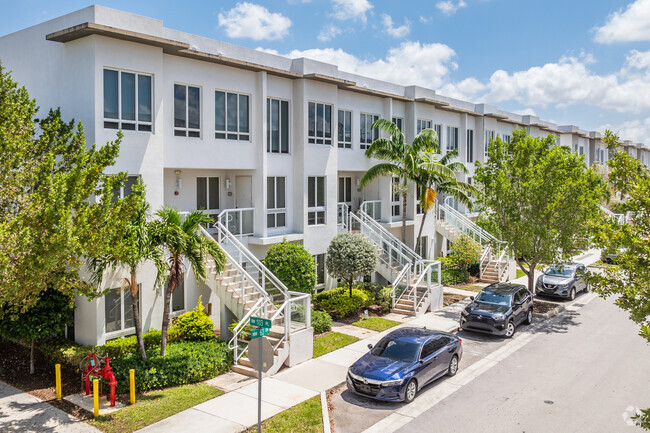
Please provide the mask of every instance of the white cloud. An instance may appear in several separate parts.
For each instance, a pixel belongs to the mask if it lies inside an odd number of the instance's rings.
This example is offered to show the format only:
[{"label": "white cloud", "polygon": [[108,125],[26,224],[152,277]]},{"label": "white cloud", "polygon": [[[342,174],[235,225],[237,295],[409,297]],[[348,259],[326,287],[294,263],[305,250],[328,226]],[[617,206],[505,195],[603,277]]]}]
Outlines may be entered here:
[{"label": "white cloud", "polygon": [[220,13],[218,17],[219,26],[223,27],[228,37],[235,38],[250,38],[256,40],[273,40],[280,39],[286,35],[291,24],[291,20],[279,13],[271,13],[266,7],[246,2],[238,3],[235,7],[224,14]]},{"label": "white cloud", "polygon": [[367,19],[365,14],[372,9],[373,5],[367,0],[332,0],[332,4],[334,11],[333,16],[340,20],[346,20],[350,19],[362,21],[365,25]]},{"label": "white cloud", "polygon": [[341,30],[336,26],[332,24],[329,24],[329,25],[323,28],[317,37],[318,40],[322,42],[326,42],[334,38],[341,33]]},{"label": "white cloud", "polygon": [[432,18],[430,17],[419,16],[419,21],[424,24],[428,23],[432,21]]},{"label": "white cloud", "polygon": [[474,78],[468,78],[458,82],[445,84],[440,89],[440,93],[443,95],[458,99],[472,101],[478,94],[482,94],[486,91],[486,86],[478,80]]},{"label": "white cloud", "polygon": [[599,127],[598,130],[603,131],[608,129],[619,135],[622,139],[629,140],[638,143],[650,143],[650,117],[643,119],[636,119],[618,124],[606,124]]},{"label": "white cloud", "polygon": [[446,1],[441,1],[436,3],[436,7],[442,12],[447,15],[451,15],[455,13],[458,9],[468,6],[464,0],[453,1],[455,0],[448,0]]},{"label": "white cloud", "polygon": [[608,17],[605,25],[596,29],[595,41],[602,43],[606,43],[644,41],[650,41],[650,0],[636,0],[628,6],[625,10],[621,9],[613,13]]},{"label": "white cloud", "polygon": [[393,21],[391,17],[386,14],[382,14],[382,23],[385,30],[388,34],[396,38],[404,38],[410,31],[410,22],[406,18],[404,25],[398,27],[394,27]]},{"label": "white cloud", "polygon": [[514,113],[517,114],[522,115],[526,115],[537,116],[535,110],[529,107],[521,110],[515,110]]}]

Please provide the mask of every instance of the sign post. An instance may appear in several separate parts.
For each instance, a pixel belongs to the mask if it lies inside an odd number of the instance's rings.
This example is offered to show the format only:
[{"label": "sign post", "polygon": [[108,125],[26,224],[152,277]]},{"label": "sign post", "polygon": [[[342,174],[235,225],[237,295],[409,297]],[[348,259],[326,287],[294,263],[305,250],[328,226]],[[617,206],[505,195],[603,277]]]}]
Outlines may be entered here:
[{"label": "sign post", "polygon": [[[258,374],[258,433],[261,433],[261,407],[262,385],[262,373],[269,370],[273,362],[273,349],[271,345],[265,337],[270,331],[271,325],[271,321],[267,319],[255,317],[250,317],[249,325],[258,327],[251,331],[251,341],[248,347],[248,356],[254,367],[257,366]],[[258,339],[257,351],[255,350],[254,339]],[[266,345],[266,350],[264,350]]]}]

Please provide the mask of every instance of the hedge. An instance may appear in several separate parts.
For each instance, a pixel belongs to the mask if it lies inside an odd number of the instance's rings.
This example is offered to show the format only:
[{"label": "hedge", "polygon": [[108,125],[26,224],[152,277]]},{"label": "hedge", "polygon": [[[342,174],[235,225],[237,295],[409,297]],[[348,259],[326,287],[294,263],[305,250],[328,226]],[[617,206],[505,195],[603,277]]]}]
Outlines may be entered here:
[{"label": "hedge", "polygon": [[447,286],[451,285],[460,284],[465,282],[469,280],[470,273],[465,270],[455,269],[443,269],[441,273],[441,282],[443,286]]},{"label": "hedge", "polygon": [[374,296],[370,293],[357,289],[352,289],[352,296],[349,296],[348,290],[344,288],[338,288],[331,290],[321,292],[313,297],[313,302],[316,309],[328,312],[332,318],[337,319],[346,317],[370,305],[374,302]]},{"label": "hedge", "polygon": [[313,334],[319,334],[331,331],[332,323],[332,318],[327,312],[321,311],[312,311],[311,316],[311,324],[313,328]]}]

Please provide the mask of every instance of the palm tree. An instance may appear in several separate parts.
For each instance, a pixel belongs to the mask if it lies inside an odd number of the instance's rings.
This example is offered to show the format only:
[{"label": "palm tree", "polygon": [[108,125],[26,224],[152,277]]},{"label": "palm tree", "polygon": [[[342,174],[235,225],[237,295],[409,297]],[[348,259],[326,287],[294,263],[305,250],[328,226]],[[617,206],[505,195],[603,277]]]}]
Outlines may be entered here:
[{"label": "palm tree", "polygon": [[[437,143],[434,151],[428,151],[421,154],[417,165],[419,169],[415,177],[415,181],[421,190],[419,195],[420,205],[423,215],[417,237],[415,250],[417,250],[421,241],[422,230],[428,213],[435,205],[435,201],[439,192],[455,198],[461,203],[471,208],[472,204],[471,197],[479,192],[477,189],[469,183],[457,180],[455,173],[461,173],[465,174],[469,173],[468,168],[462,162],[453,160],[458,156],[458,151],[455,149],[448,151],[444,156],[440,157],[440,149]],[[442,176],[437,173],[437,164],[442,164],[454,173],[453,177]]]},{"label": "palm tree", "polygon": [[198,281],[206,277],[206,260],[211,256],[215,263],[216,272],[221,272],[225,265],[226,259],[225,254],[216,242],[202,235],[199,229],[201,225],[211,223],[212,219],[200,209],[182,216],[176,208],[164,207],[156,212],[157,219],[152,222],[152,239],[155,246],[167,254],[166,264],[161,278],[167,278],[167,285],[164,295],[164,306],[162,323],[161,356],[165,356],[171,300],[174,291],[183,277],[185,259],[189,263]]},{"label": "palm tree", "polygon": [[[399,177],[402,184],[400,191],[402,198],[402,216],[401,239],[404,243],[406,238],[407,181],[415,181],[419,169],[418,164],[422,154],[427,151],[434,151],[438,145],[438,135],[431,129],[424,129],[417,135],[411,144],[405,143],[404,135],[394,123],[386,119],[378,119],[372,126],[388,133],[391,138],[377,138],[365,152],[367,157],[388,161],[377,164],[369,169],[361,179],[360,186],[363,188],[379,177],[388,175]],[[432,161],[427,170],[442,177],[450,178],[454,177],[453,171],[442,164],[437,164]]]},{"label": "palm tree", "polygon": [[[150,225],[147,221],[149,206],[145,198],[145,186],[139,182],[133,186],[132,193],[122,201],[131,217],[125,224],[121,237],[114,243],[110,245],[97,257],[88,258],[87,265],[91,275],[91,281],[99,287],[102,284],[106,270],[114,271],[119,268],[126,268],[130,276],[124,278],[125,287],[129,288],[131,299],[134,325],[141,358],[146,359],[146,353],[142,335],[142,329],[139,311],[139,287],[137,273],[140,266],[145,262],[151,260],[159,271],[159,275],[163,275],[165,265],[160,251],[151,245]],[[162,281],[157,279],[155,286],[161,285]]]}]

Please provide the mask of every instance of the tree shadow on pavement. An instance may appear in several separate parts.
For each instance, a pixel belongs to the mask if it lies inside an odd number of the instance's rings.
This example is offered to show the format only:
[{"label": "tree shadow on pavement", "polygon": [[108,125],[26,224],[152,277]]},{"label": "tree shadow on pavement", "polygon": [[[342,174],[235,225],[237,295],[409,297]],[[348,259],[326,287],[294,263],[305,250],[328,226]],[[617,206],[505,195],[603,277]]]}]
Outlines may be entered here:
[{"label": "tree shadow on pavement", "polygon": [[579,325],[582,323],[580,319],[580,313],[575,311],[566,311],[565,311],[551,319],[546,320],[540,327],[536,329],[537,333],[551,334],[556,333],[567,333],[569,329]]},{"label": "tree shadow on pavement", "polygon": [[[18,432],[51,433],[65,431],[74,424],[81,423],[72,419],[67,414],[45,403],[32,403],[8,402],[0,411],[0,432],[9,432],[14,431]],[[71,430],[81,432],[83,428]],[[91,430],[88,425],[80,424],[87,427]]]}]

